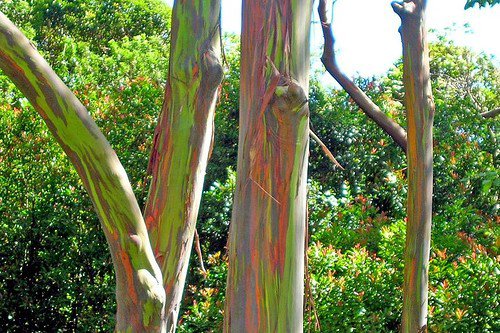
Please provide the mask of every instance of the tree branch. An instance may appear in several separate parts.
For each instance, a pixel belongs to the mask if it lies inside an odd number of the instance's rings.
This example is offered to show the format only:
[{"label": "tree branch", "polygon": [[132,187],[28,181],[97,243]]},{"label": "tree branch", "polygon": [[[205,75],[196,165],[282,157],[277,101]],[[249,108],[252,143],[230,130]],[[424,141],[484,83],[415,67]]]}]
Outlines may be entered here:
[{"label": "tree branch", "polygon": [[199,235],[196,228],[194,230],[194,236],[195,250],[198,256],[200,267],[201,270],[204,275],[205,277],[207,273],[207,272],[205,268],[202,253],[201,246],[200,242]]},{"label": "tree branch", "polygon": [[481,116],[485,118],[493,118],[500,114],[500,108],[498,108],[485,112],[481,113]]},{"label": "tree branch", "polygon": [[342,166],[336,159],[332,153],[328,148],[316,134],[310,129],[309,132],[310,136],[314,139],[313,140],[319,144],[323,151],[330,160],[337,166],[342,170],[346,170]]},{"label": "tree branch", "polygon": [[116,154],[98,128],[86,109],[55,73],[20,30],[0,11],[0,67],[26,97],[42,117],[76,169],[93,203],[102,225],[110,248],[116,274],[117,292],[117,331],[141,331],[146,332],[159,330],[165,297],[160,269],[155,260],[143,218],[127,176]]},{"label": "tree branch", "polygon": [[319,0],[318,11],[325,41],[324,50],[321,60],[327,70],[332,76],[344,89],[367,116],[374,121],[406,152],[407,144],[406,132],[402,127],[384,113],[380,109],[360,88],[341,71],[337,63],[334,48],[335,41],[331,25],[328,21],[326,11],[326,0]]}]

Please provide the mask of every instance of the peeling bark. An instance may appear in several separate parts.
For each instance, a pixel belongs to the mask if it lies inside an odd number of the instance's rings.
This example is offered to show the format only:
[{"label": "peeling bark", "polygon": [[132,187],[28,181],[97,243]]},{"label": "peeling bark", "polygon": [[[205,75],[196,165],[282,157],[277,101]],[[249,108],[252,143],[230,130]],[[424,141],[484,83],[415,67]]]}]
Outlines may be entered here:
[{"label": "peeling bark", "polygon": [[53,71],[24,35],[17,29],[7,17],[0,13],[0,67],[28,99],[44,120],[48,127],[75,167],[93,203],[100,220],[110,248],[116,275],[117,318],[116,331],[158,332],[160,328],[165,294],[161,283],[162,279],[160,270],[155,260],[149,241],[145,224],[127,176],[115,153],[84,107]]},{"label": "peeling bark", "polygon": [[187,0],[175,2],[172,13],[171,47],[168,79],[163,107],[155,133],[149,168],[152,173],[152,181],[144,214],[154,252],[161,269],[166,296],[165,323],[168,332],[175,331],[195,230],[195,226],[202,194],[205,172],[212,144],[214,115],[218,90],[223,74],[220,62],[220,0]]},{"label": "peeling bark", "polygon": [[426,34],[425,19],[426,0],[415,0],[415,1],[393,2],[392,6],[395,12],[400,16],[402,23],[400,30],[403,48],[405,100],[407,109],[408,125],[408,196],[407,211],[408,215],[405,252],[405,263],[403,297],[403,309],[402,332],[427,332],[428,282],[428,271],[431,233],[433,173],[433,138],[432,129],[435,109],[431,89],[429,62],[429,53]]},{"label": "peeling bark", "polygon": [[266,0],[257,2],[243,1],[240,114],[240,125],[237,182],[229,240],[229,269],[227,283],[224,332],[301,332],[303,328],[304,247],[306,209],[306,189],[309,124],[307,100],[309,60],[309,31],[312,0]]},{"label": "peeling bark", "polygon": [[323,34],[325,42],[323,54],[321,60],[327,70],[349,95],[364,113],[370,118],[392,138],[396,144],[400,146],[406,154],[407,151],[407,135],[404,129],[397,123],[386,115],[358,86],[341,71],[337,62],[334,48],[335,40],[332,29],[331,24],[328,19],[327,10],[327,0],[319,0],[318,11],[322,27]]}]

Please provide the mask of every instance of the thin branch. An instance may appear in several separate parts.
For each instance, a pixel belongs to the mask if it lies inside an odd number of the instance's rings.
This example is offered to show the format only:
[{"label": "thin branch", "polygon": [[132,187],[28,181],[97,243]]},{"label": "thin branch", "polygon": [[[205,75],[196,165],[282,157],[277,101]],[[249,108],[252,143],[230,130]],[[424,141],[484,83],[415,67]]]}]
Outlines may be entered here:
[{"label": "thin branch", "polygon": [[317,310],[315,305],[314,296],[312,292],[311,283],[311,274],[309,270],[308,249],[309,251],[309,206],[306,202],[306,221],[305,240],[304,245],[305,251],[304,251],[305,283],[305,290],[304,295],[306,307],[306,313],[308,314],[308,318],[309,328],[308,333],[310,331],[312,324],[311,312],[314,316],[315,321],[314,326],[315,331],[321,332],[321,327]]},{"label": "thin branch", "polygon": [[319,0],[318,11],[325,41],[323,54],[321,60],[327,70],[332,76],[343,88],[366,115],[374,121],[406,152],[407,148],[407,139],[406,131],[398,124],[384,113],[380,109],[358,86],[341,71],[337,63],[334,48],[335,41],[331,25],[327,18],[326,7],[327,9],[326,0]]},{"label": "thin branch", "polygon": [[257,182],[252,178],[250,176],[249,179],[251,181],[261,190],[268,196],[276,203],[279,205],[281,205],[281,203],[266,190]]},{"label": "thin branch", "polygon": [[326,155],[334,164],[340,168],[340,169],[345,170],[343,166],[338,162],[332,153],[328,148],[314,132],[310,129],[309,132],[310,136],[319,144]]},{"label": "thin branch", "polygon": [[203,273],[203,275],[205,275],[207,274],[204,264],[201,248],[199,236],[196,227],[194,231],[195,249],[197,253],[199,260],[200,267]]}]

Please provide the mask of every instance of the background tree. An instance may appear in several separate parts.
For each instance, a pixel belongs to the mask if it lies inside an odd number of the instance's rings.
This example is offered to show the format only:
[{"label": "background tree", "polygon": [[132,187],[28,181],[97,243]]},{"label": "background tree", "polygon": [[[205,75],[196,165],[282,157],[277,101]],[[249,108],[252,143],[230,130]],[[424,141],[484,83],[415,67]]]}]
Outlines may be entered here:
[{"label": "background tree", "polygon": [[403,320],[403,332],[426,331],[427,315],[428,262],[430,247],[430,232],[432,209],[432,128],[434,112],[434,106],[430,84],[430,76],[425,26],[425,10],[426,2],[410,1],[392,3],[394,10],[402,19],[401,33],[403,44],[403,57],[405,78],[404,82],[409,132],[408,136],[398,124],[388,117],[345,75],[340,71],[335,58],[333,34],[326,13],[326,1],[320,1],[318,9],[325,39],[325,44],[322,61],[328,71],[349,94],[362,110],[380,126],[408,155],[408,222],[405,251],[405,274]]},{"label": "background tree", "polygon": [[466,9],[471,8],[478,4],[479,8],[484,7],[488,5],[493,6],[500,3],[500,1],[498,0],[466,0],[465,10]]},{"label": "background tree", "polygon": [[402,332],[427,332],[428,294],[428,268],[431,238],[433,173],[433,123],[435,108],[431,87],[429,59],[429,53],[425,20],[425,13],[427,1],[416,1],[392,2],[393,9],[401,18],[402,24],[400,29],[403,48],[403,79],[408,122],[408,179],[407,226],[405,252],[405,266],[403,296],[403,309]]}]

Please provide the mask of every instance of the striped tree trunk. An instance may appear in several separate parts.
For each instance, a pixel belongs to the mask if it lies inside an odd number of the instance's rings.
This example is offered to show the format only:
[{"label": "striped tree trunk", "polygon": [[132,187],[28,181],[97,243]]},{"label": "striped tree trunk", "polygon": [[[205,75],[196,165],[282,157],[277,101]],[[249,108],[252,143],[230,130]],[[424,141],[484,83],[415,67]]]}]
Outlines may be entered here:
[{"label": "striped tree trunk", "polygon": [[162,111],[155,131],[153,148],[149,167],[152,174],[152,181],[145,211],[145,219],[155,255],[162,271],[166,297],[165,321],[167,332],[175,331],[181,298],[183,292],[203,187],[203,182],[213,136],[214,115],[218,89],[222,78],[222,68],[219,57],[220,51],[220,0],[187,0],[175,2],[173,7],[169,72]]},{"label": "striped tree trunk", "polygon": [[433,139],[432,132],[434,112],[434,105],[431,88],[429,62],[429,53],[426,35],[425,18],[426,0],[405,1],[393,3],[393,9],[402,19],[401,33],[403,48],[405,99],[408,122],[408,144],[407,148],[408,164],[408,193],[407,212],[408,216],[406,238],[403,301],[402,333],[427,332],[428,282],[428,271],[431,233],[432,207],[433,160]]},{"label": "striped tree trunk", "polygon": [[268,0],[258,1],[244,0],[241,54],[240,126],[237,182],[229,240],[229,269],[227,283],[224,332],[302,332],[303,322],[304,241],[306,218],[306,191],[309,121],[307,101],[309,61],[309,30],[313,0]]}]

